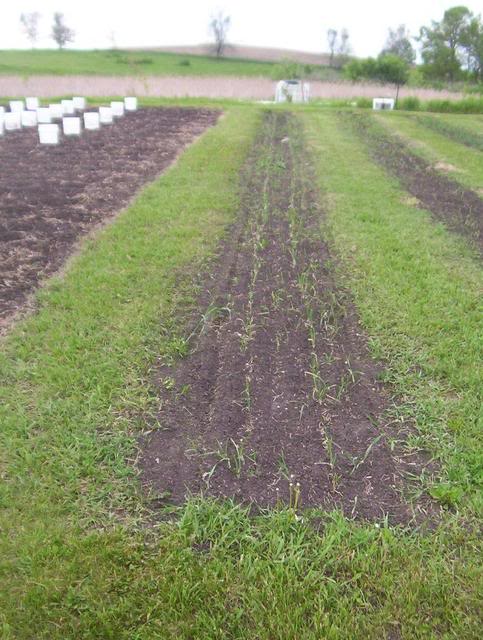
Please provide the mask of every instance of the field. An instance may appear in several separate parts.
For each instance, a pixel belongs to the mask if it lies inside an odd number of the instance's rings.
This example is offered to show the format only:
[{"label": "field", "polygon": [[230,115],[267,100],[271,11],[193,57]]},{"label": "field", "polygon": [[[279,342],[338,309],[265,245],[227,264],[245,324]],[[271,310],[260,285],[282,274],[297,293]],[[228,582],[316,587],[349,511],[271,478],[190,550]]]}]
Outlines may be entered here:
[{"label": "field", "polygon": [[[94,136],[47,150],[37,148],[27,131],[0,140],[1,157],[8,157],[8,176],[0,176],[0,217],[11,232],[20,207],[36,207],[33,185],[50,171],[58,177],[36,214],[37,226],[66,216],[70,234],[55,225],[43,236],[28,229],[29,242],[40,242],[54,258],[45,268],[32,261],[28,290],[38,287],[25,317],[10,322],[0,350],[0,476],[0,627],[4,638],[314,638],[479,638],[481,626],[481,328],[482,154],[477,145],[480,117],[419,114],[374,114],[348,110],[220,104],[224,115],[205,106],[144,109]],[[8,273],[9,286],[22,286],[22,269]],[[83,203],[78,219],[73,215],[77,197]],[[0,236],[2,250],[13,240]],[[142,133],[154,122],[153,134]]]},{"label": "field", "polygon": [[89,132],[80,140],[67,138],[63,145],[51,149],[39,144],[36,129],[16,132],[0,139],[0,153],[6,165],[0,176],[0,260],[2,264],[2,280],[0,284],[0,331],[8,323],[14,312],[24,307],[29,296],[42,280],[60,267],[78,239],[128,203],[140,186],[158,175],[178,154],[188,144],[208,126],[216,122],[217,112],[176,108],[165,110],[154,109],[129,114],[119,126]]}]

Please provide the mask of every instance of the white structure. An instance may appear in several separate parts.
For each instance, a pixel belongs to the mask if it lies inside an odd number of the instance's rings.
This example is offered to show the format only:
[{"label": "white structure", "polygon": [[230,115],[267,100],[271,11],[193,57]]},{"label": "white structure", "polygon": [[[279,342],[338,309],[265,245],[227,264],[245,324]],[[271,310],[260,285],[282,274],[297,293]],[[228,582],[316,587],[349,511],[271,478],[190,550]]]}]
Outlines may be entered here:
[{"label": "white structure", "polygon": [[52,120],[53,119],[60,119],[63,117],[64,113],[62,104],[57,103],[55,104],[50,104],[49,107],[50,112]]},{"label": "white structure", "polygon": [[2,136],[4,134],[5,126],[3,113],[0,113],[0,136]]},{"label": "white structure", "polygon": [[37,110],[37,119],[39,124],[43,123],[41,124],[51,123],[52,119],[51,112],[49,107],[39,107]]},{"label": "white structure", "polygon": [[37,111],[32,111],[26,110],[21,112],[21,125],[27,127],[32,127],[37,125]]},{"label": "white structure", "polygon": [[111,105],[112,113],[114,117],[119,117],[124,115],[124,102],[118,101],[113,101],[109,104]]},{"label": "white structure", "polygon": [[292,80],[282,80],[277,83],[275,94],[275,101],[279,103],[284,102],[302,103],[309,101],[310,93],[310,84],[301,80],[294,79]]},{"label": "white structure", "polygon": [[38,127],[39,136],[39,140],[41,144],[59,144],[59,126],[56,124],[40,124]]},{"label": "white structure", "polygon": [[63,121],[63,131],[64,135],[69,136],[73,135],[78,137],[81,133],[81,117],[64,117],[62,123]]},{"label": "white structure", "polygon": [[4,106],[0,106],[0,113],[5,113],[5,108]]},{"label": "white structure", "polygon": [[84,120],[84,125],[85,129],[90,130],[95,130],[100,128],[100,118],[99,113],[95,112],[88,112],[83,114]]},{"label": "white structure", "polygon": [[111,107],[105,107],[101,106],[100,108],[99,106],[99,116],[101,124],[111,124],[113,121],[113,112]]},{"label": "white structure", "polygon": [[391,98],[376,98],[374,99],[373,100],[373,110],[393,110],[395,105],[395,100]]},{"label": "white structure", "polygon": [[136,97],[126,97],[124,98],[124,102],[125,110],[128,111],[136,111],[138,106]]},{"label": "white structure", "polygon": [[73,100],[67,99],[63,100],[61,100],[61,104],[63,111],[63,115],[74,115],[75,113],[75,109]]},{"label": "white structure", "polygon": [[13,111],[15,112],[5,113],[4,116],[4,125],[6,131],[12,131],[21,129],[21,111]]},{"label": "white structure", "polygon": [[27,97],[25,101],[26,103],[26,109],[28,110],[35,111],[39,108],[40,104],[39,99],[36,97]]},{"label": "white structure", "polygon": [[19,112],[23,111],[25,107],[24,102],[23,100],[14,100],[9,102],[10,110],[12,112]]},{"label": "white structure", "polygon": [[75,96],[72,100],[73,101],[74,109],[77,110],[84,110],[86,107],[86,99],[83,97],[79,96]]}]

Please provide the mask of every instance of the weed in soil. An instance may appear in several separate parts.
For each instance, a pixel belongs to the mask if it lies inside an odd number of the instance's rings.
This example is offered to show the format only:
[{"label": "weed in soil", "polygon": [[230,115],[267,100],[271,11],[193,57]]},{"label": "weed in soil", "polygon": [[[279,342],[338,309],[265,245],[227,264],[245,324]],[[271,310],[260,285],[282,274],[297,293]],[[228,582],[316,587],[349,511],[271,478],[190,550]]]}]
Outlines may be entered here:
[{"label": "weed in soil", "polygon": [[[379,380],[382,368],[370,359],[356,313],[346,293],[336,287],[329,252],[320,232],[321,214],[312,188],[313,176],[297,120],[286,112],[266,115],[261,133],[242,175],[242,205],[238,220],[220,252],[221,256],[201,304],[205,309],[230,308],[193,337],[190,355],[169,366],[160,365],[157,375],[161,406],[157,419],[163,429],[151,432],[142,442],[141,472],[144,484],[162,494],[168,490],[173,503],[182,503],[187,494],[200,492],[217,497],[229,497],[261,507],[285,503],[296,509],[313,506],[341,507],[347,515],[379,520],[387,514],[393,522],[408,522],[415,514],[402,497],[406,469],[421,470],[423,462],[415,453],[409,466],[397,443],[404,440],[405,425],[390,426],[385,415],[391,404],[389,395]],[[174,389],[189,388],[187,394],[175,394],[161,382],[173,378]]]}]

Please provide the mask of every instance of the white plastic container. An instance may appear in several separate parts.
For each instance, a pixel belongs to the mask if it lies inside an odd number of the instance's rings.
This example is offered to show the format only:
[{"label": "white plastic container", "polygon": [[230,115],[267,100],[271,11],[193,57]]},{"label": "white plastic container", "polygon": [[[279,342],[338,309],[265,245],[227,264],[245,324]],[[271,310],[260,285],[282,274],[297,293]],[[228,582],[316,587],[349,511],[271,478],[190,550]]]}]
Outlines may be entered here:
[{"label": "white plastic container", "polygon": [[125,111],[136,111],[138,107],[137,106],[137,98],[135,97],[125,97],[124,100]]},{"label": "white plastic container", "polygon": [[8,112],[4,114],[4,125],[6,131],[12,131],[21,129],[21,112],[20,111],[16,112]]},{"label": "white plastic container", "polygon": [[63,131],[64,135],[69,136],[77,136],[81,135],[81,117],[76,117],[71,116],[63,118]]},{"label": "white plastic container", "polygon": [[0,113],[5,113],[5,108],[4,106],[0,106]]},{"label": "white plastic container", "polygon": [[0,113],[0,136],[4,135],[4,133],[5,127],[3,114]]},{"label": "white plastic container", "polygon": [[52,119],[51,111],[49,107],[39,107],[37,110],[37,120],[39,124],[46,124],[51,123]]},{"label": "white plastic container", "polygon": [[28,110],[35,111],[39,108],[40,104],[39,99],[36,97],[27,97],[25,103],[26,101],[26,109]]},{"label": "white plastic container", "polygon": [[38,127],[39,136],[39,140],[41,144],[58,144],[60,136],[59,135],[59,125],[55,124],[40,124]]},{"label": "white plastic container", "polygon": [[63,100],[61,100],[61,104],[63,109],[63,114],[66,115],[73,115],[75,114],[75,110],[73,100],[67,99]]},{"label": "white plastic container", "polygon": [[32,127],[37,125],[37,111],[32,111],[26,110],[21,112],[21,125],[27,127]]},{"label": "white plastic container", "polygon": [[100,128],[100,118],[99,113],[95,112],[87,112],[83,114],[84,120],[84,125],[85,129],[90,130],[95,130]]},{"label": "white plastic container", "polygon": [[103,124],[111,124],[113,121],[113,113],[111,107],[100,107],[99,110],[100,123]]},{"label": "white plastic container", "polygon": [[76,96],[72,99],[74,105],[74,109],[77,110],[84,110],[86,107],[86,100],[84,97]]},{"label": "white plastic container", "polygon": [[9,102],[10,110],[12,112],[19,112],[23,111],[25,107],[24,102],[23,100],[14,100]]},{"label": "white plastic container", "polygon": [[373,110],[393,110],[395,105],[395,100],[391,98],[376,98],[374,99],[373,100]]},{"label": "white plastic container", "polygon": [[57,103],[55,104],[50,104],[49,107],[50,112],[52,120],[53,119],[60,119],[64,116],[63,108],[62,104]]},{"label": "white plastic container", "polygon": [[118,101],[113,101],[109,104],[111,105],[112,113],[114,117],[120,117],[124,115],[124,102]]}]

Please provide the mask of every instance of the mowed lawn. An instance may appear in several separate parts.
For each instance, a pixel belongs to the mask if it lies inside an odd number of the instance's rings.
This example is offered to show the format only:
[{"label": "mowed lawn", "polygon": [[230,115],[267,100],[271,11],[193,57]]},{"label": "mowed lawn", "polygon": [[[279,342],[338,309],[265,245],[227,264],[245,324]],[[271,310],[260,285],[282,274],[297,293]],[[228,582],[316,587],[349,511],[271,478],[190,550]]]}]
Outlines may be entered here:
[{"label": "mowed lawn", "polygon": [[396,528],[384,521],[366,523],[351,520],[338,512],[295,511],[286,506],[254,516],[233,503],[194,497],[183,506],[151,514],[135,473],[136,439],[157,404],[150,372],[160,354],[182,358],[183,326],[181,311],[196,295],[200,275],[237,212],[239,173],[262,118],[259,107],[229,108],[217,126],[204,134],[167,173],[146,189],[112,224],[85,243],[62,277],[54,278],[39,295],[39,312],[23,321],[0,345],[0,394],[0,628],[4,638],[148,639],[155,638],[314,638],[479,638],[481,634],[481,384],[481,265],[466,242],[409,201],[398,182],[373,163],[363,142],[353,136],[334,110],[298,110],[316,172],[323,232],[331,247],[338,277],[353,297],[374,356],[385,361],[386,378],[398,400],[393,419],[410,418],[416,430],[406,447],[423,447],[435,461],[435,474],[411,479],[413,494],[427,492],[441,508],[428,527]]}]

